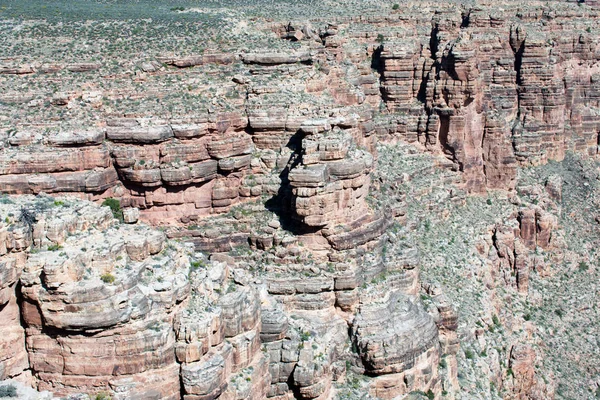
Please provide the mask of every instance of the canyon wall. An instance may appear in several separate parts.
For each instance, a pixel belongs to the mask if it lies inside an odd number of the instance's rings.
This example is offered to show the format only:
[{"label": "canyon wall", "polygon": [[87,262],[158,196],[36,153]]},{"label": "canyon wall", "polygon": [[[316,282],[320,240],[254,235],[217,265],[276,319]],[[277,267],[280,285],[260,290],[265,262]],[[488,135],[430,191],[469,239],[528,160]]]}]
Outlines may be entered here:
[{"label": "canyon wall", "polygon": [[[600,17],[597,3],[542,2],[465,5],[420,2],[370,15],[326,17],[299,21],[244,21],[240,29],[270,39],[270,45],[174,52],[158,46],[153,54],[140,53],[132,60],[114,54],[100,62],[2,58],[0,66],[0,112],[0,320],[0,375],[61,396],[79,393],[108,394],[115,399],[326,399],[343,396],[462,398],[458,370],[461,347],[458,312],[440,286],[420,278],[424,265],[413,234],[447,203],[465,207],[468,195],[497,189],[511,206],[508,217],[487,227],[476,247],[484,264],[480,272],[492,299],[503,294],[528,296],[531,272],[548,269],[536,252],[564,250],[557,231],[562,182],[549,180],[543,187],[517,188],[518,168],[563,160],[570,151],[590,160],[598,156],[600,128],[600,41],[594,21]],[[534,366],[543,355],[526,331],[505,356],[510,375],[496,356],[485,381],[503,389],[503,398],[554,398],[554,382],[543,380]],[[544,207],[518,200],[527,190],[543,193]],[[439,198],[419,204],[418,216],[409,212],[409,205],[439,190]],[[119,201],[113,210],[97,205],[109,197]],[[382,145],[401,150],[397,155],[377,154]]]},{"label": "canyon wall", "polygon": [[[508,2],[501,7],[486,3],[470,7],[442,3],[434,7],[418,3],[385,16],[340,17],[336,20],[264,25],[263,35],[275,34],[294,47],[200,54],[192,56],[162,55],[135,63],[132,70],[121,71],[129,78],[116,84],[114,75],[102,75],[102,64],[17,65],[15,60],[5,60],[0,70],[8,90],[2,95],[2,102],[17,109],[22,106],[53,115],[73,115],[72,123],[61,122],[61,118],[9,117],[3,122],[0,180],[4,194],[71,193],[89,199],[117,197],[123,205],[142,209],[142,219],[156,223],[176,222],[188,224],[204,216],[227,211],[233,203],[290,190],[285,165],[302,152],[312,152],[303,136],[319,135],[309,140],[330,153],[328,162],[352,143],[373,154],[375,141],[417,143],[433,153],[445,155],[462,174],[469,192],[515,188],[516,167],[563,159],[566,150],[594,157],[598,152],[600,85],[600,46],[594,20],[598,18],[596,6],[561,3],[520,4]],[[189,112],[180,109],[177,102],[160,112],[146,111],[138,104],[166,101],[173,96],[181,96]],[[58,74],[59,84],[54,94],[16,87],[23,78],[38,85],[54,81]],[[94,114],[93,121],[79,115],[85,108]],[[195,75],[203,71],[211,78],[200,83]],[[130,107],[118,106],[127,97],[133,102]],[[336,133],[324,143],[320,137],[328,132]]]}]

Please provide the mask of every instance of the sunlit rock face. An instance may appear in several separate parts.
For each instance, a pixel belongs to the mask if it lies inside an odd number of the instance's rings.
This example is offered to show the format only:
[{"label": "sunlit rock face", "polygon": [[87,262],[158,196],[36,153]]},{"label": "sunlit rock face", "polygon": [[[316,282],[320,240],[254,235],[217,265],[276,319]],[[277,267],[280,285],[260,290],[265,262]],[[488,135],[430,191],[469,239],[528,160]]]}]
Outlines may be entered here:
[{"label": "sunlit rock face", "polygon": [[[22,396],[68,396],[82,393],[119,399],[211,399],[462,398],[551,399],[561,390],[570,395],[598,393],[597,368],[586,361],[595,345],[590,332],[563,341],[556,354],[575,341],[583,352],[573,357],[588,381],[557,382],[553,360],[543,343],[568,334],[564,325],[595,312],[594,306],[554,306],[554,291],[571,296],[570,305],[595,292],[598,159],[600,126],[600,52],[598,3],[508,1],[470,4],[412,2],[395,5],[377,1],[284,6],[244,4],[213,9],[157,6],[162,14],[143,19],[147,9],[125,21],[118,18],[64,22],[49,18],[1,16],[7,53],[0,61],[0,381],[11,379]],[[563,283],[590,274],[580,286]],[[536,313],[554,317],[548,327]],[[109,36],[90,44],[98,30]]]}]

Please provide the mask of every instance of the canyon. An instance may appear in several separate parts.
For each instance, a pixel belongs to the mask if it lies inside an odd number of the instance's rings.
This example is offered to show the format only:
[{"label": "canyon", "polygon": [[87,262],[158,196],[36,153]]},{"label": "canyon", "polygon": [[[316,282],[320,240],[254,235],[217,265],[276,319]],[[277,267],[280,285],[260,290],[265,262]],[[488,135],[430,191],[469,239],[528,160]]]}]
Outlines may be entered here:
[{"label": "canyon", "polygon": [[600,224],[600,47],[598,2],[515,1],[473,2],[301,2],[288,8],[269,3],[168,6],[133,6],[133,15],[117,16],[92,4],[84,17],[11,4],[0,13],[6,54],[0,55],[0,377],[0,387],[14,387],[22,398],[115,399],[526,399],[597,398],[600,394],[599,268]]}]

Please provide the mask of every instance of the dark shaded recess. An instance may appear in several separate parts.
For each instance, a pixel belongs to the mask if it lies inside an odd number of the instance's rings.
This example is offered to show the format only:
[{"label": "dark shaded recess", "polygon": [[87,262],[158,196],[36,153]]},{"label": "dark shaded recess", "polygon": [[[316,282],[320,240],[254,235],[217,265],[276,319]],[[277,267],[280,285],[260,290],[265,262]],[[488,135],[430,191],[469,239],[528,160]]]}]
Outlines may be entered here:
[{"label": "dark shaded recess", "polygon": [[525,41],[523,41],[520,46],[515,52],[514,70],[516,71],[516,84],[521,86],[522,82],[522,76],[521,71],[525,46]]},{"label": "dark shaded recess", "polygon": [[460,28],[464,28],[463,29],[468,27],[470,23],[470,14],[471,10],[462,13],[462,20]]},{"label": "dark shaded recess", "polygon": [[302,141],[305,136],[302,132],[296,132],[290,139],[286,145],[287,148],[291,149],[293,153],[287,166],[283,169],[279,175],[281,182],[278,193],[265,202],[265,207],[270,211],[277,215],[283,229],[296,235],[300,235],[319,231],[321,227],[311,227],[299,222],[295,217],[292,207],[294,199],[292,193],[292,189],[289,183],[289,175],[290,171],[302,163]]},{"label": "dark shaded recess", "polygon": [[384,63],[381,56],[383,49],[383,45],[380,45],[375,49],[371,58],[371,69],[378,72],[380,85],[379,84],[380,97],[385,100],[386,96],[385,97],[384,89],[382,83],[384,79],[383,77],[384,69]]},{"label": "dark shaded recess", "polygon": [[456,60],[452,50],[450,50],[447,56],[443,56],[440,63],[439,70],[443,70],[444,71],[454,80],[459,80],[459,78],[455,70]]},{"label": "dark shaded recess", "polygon": [[[426,103],[427,99],[427,84],[430,78],[431,71],[429,71],[422,79],[416,97],[418,101],[424,104]],[[433,66],[432,69],[434,68]]]},{"label": "dark shaded recess", "polygon": [[383,50],[383,46],[381,45],[374,50],[371,60],[371,68],[381,74],[383,73],[384,69],[384,64],[382,58],[381,60],[381,55]]},{"label": "dark shaded recess", "polygon": [[468,107],[474,100],[474,98],[469,95],[469,96],[465,98],[463,105],[463,107]]},{"label": "dark shaded recess", "polygon": [[292,391],[294,399],[303,399],[304,397],[301,393],[299,387],[295,385],[293,377],[295,369],[297,368],[297,364],[292,371],[287,381],[288,388]]},{"label": "dark shaded recess", "polygon": [[439,49],[439,42],[437,36],[439,32],[439,28],[437,25],[432,28],[431,32],[429,45],[431,53],[431,58],[435,59],[437,53]]},{"label": "dark shaded recess", "polygon": [[440,125],[438,139],[444,153],[451,156],[454,156],[454,152],[452,147],[450,145],[448,139],[449,129],[450,117],[447,115],[439,115]]}]

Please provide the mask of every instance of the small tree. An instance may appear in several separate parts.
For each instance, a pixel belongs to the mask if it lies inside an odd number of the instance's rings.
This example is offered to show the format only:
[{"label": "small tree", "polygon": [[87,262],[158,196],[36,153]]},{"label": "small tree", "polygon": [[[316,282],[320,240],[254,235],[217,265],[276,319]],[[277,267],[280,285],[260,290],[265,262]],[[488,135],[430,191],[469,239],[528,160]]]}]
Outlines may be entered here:
[{"label": "small tree", "polygon": [[22,207],[20,211],[20,215],[19,220],[31,228],[36,221],[37,219],[36,214],[32,211]]},{"label": "small tree", "polygon": [[121,222],[123,222],[123,212],[120,205],[120,201],[117,199],[112,198],[108,198],[103,201],[102,205],[107,206],[111,209],[113,216]]}]

